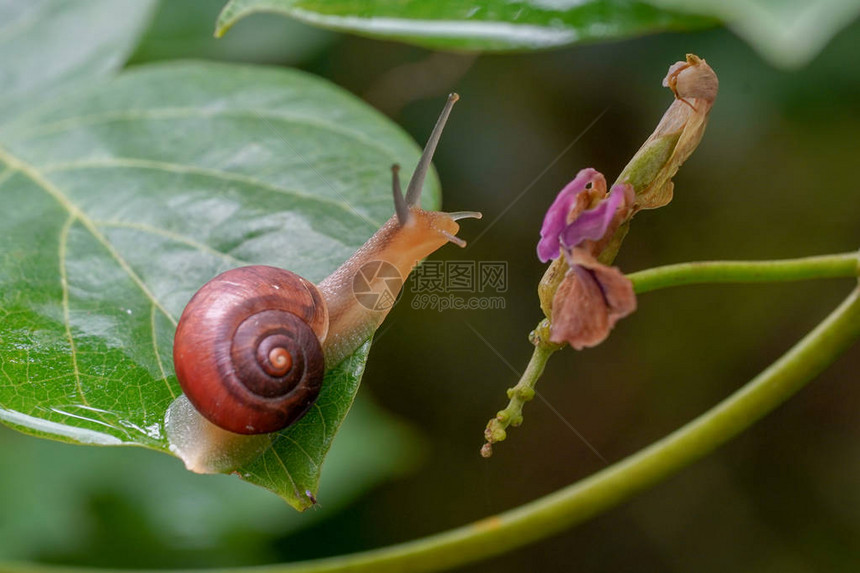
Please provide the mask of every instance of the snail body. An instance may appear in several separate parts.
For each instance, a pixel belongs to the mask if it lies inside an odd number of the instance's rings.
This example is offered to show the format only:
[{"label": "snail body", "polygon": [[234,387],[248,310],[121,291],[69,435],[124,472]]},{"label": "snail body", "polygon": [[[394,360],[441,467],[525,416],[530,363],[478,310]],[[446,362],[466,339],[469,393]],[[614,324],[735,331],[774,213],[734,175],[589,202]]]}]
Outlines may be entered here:
[{"label": "snail body", "polygon": [[447,213],[422,210],[418,205],[423,182],[443,128],[457,95],[450,95],[404,194],[400,187],[397,165],[392,167],[395,214],[346,261],[318,286],[288,270],[259,265],[232,269],[210,280],[193,296],[180,317],[174,343],[174,365],[183,393],[167,411],[166,425],[172,449],[192,471],[207,473],[232,470],[260,453],[269,444],[268,434],[289,426],[307,412],[320,392],[325,373],[355,351],[380,326],[392,304],[369,304],[356,293],[383,294],[392,302],[414,265],[448,242],[465,245],[456,235],[461,217],[481,217],[479,213]]}]

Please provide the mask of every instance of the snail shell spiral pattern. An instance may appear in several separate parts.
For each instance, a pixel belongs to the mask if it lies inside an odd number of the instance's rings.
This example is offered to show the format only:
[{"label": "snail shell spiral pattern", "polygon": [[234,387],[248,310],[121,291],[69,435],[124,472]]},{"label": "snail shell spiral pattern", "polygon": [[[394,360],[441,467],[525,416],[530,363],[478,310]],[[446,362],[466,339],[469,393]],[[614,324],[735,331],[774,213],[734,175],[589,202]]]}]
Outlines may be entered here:
[{"label": "snail shell spiral pattern", "polygon": [[319,393],[325,372],[325,362],[321,343],[327,335],[329,317],[322,296],[313,284],[293,272],[268,266],[250,266],[230,270],[212,279],[197,292],[186,307],[178,324],[174,347],[174,363],[179,382],[188,399],[203,416],[221,428],[240,434],[257,434],[277,431],[298,420],[312,405]]}]

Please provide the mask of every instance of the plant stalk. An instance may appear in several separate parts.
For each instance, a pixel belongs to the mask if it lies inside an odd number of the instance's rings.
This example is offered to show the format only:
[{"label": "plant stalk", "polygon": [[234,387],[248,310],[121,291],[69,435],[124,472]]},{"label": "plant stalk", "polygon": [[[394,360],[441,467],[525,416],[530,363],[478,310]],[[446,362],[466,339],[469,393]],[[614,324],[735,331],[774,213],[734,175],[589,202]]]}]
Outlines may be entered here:
[{"label": "plant stalk", "polygon": [[791,281],[826,278],[849,277],[860,275],[860,255],[856,252],[782,260],[764,261],[716,261],[683,263],[658,267],[626,275],[633,282],[635,293],[640,294],[664,288],[684,285],[710,283],[749,283]]}]

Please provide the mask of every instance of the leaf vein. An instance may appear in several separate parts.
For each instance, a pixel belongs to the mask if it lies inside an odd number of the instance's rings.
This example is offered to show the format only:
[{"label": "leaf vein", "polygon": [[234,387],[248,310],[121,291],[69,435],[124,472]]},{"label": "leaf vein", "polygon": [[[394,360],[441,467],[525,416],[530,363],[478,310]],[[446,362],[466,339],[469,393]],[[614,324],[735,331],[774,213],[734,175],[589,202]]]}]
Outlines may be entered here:
[{"label": "leaf vein", "polygon": [[86,169],[139,168],[181,174],[197,175],[249,185],[262,189],[310,201],[332,205],[373,226],[378,228],[381,224],[362,215],[347,202],[319,196],[271,184],[256,178],[248,176],[216,169],[134,158],[123,158],[116,157],[107,159],[96,159],[50,164],[43,167],[44,172],[72,171]]},{"label": "leaf vein", "polygon": [[213,248],[205,244],[195,240],[185,235],[143,223],[115,220],[94,220],[93,222],[96,226],[101,227],[126,228],[160,236],[191,247],[204,252],[224,259],[232,263],[240,265],[247,265],[252,263],[238,258]]},{"label": "leaf vein", "polygon": [[68,241],[68,237],[72,224],[78,219],[75,215],[70,213],[60,232],[58,252],[60,281],[62,292],[61,304],[62,306],[65,335],[69,344],[73,371],[75,380],[75,387],[81,402],[85,405],[89,405],[81,383],[81,376],[77,358],[77,353],[76,344],[72,333],[70,317],[69,288],[66,264],[66,258]]},{"label": "leaf vein", "polygon": [[319,471],[319,465],[309,453],[301,446],[299,442],[287,435],[282,436],[291,442],[305,455],[313,466]]},{"label": "leaf vein", "polygon": [[143,293],[175,326],[178,322],[153,294],[142,280],[115,248],[97,228],[91,219],[58,188],[55,184],[45,177],[36,167],[25,162],[12,155],[0,146],[0,159],[7,163],[11,167],[19,171],[25,175],[51,196],[68,211],[71,216],[79,220],[93,236],[108,252],[117,263],[127,274]]},{"label": "leaf vein", "polygon": [[153,303],[151,306],[150,318],[150,322],[152,333],[152,341],[155,358],[165,384],[172,398],[175,399],[176,395],[169,383],[158,348],[156,329],[156,316],[157,308]]},{"label": "leaf vein", "polygon": [[73,130],[73,129],[107,123],[127,121],[154,120],[231,117],[238,118],[250,118],[260,120],[272,120],[288,124],[309,126],[322,129],[336,133],[375,149],[395,162],[397,158],[392,150],[380,144],[378,140],[368,137],[365,133],[346,128],[341,124],[319,120],[312,120],[305,116],[267,112],[260,110],[211,110],[183,107],[172,107],[98,113],[80,116],[43,124],[37,124],[33,128],[14,133],[15,138],[22,141],[36,137]]},{"label": "leaf vein", "polygon": [[313,406],[315,409],[319,411],[321,421],[320,422],[322,426],[322,435],[327,437],[328,433],[326,425],[325,415],[321,407],[316,403],[314,403]]},{"label": "leaf vein", "polygon": [[273,447],[270,450],[282,468],[293,487],[294,492],[297,498],[299,498],[299,490],[297,485],[285,463],[277,451]]}]

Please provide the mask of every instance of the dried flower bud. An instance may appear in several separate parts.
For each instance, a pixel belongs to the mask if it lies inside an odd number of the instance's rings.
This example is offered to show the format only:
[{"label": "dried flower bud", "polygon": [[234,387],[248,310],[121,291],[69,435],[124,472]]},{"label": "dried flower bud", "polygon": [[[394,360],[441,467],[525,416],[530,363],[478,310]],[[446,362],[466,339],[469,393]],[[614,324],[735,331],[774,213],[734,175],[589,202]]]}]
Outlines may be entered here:
[{"label": "dried flower bud", "polygon": [[704,133],[709,113],[718,92],[718,78],[706,61],[692,54],[688,54],[685,61],[672,64],[662,84],[672,90],[676,98],[664,115],[655,130],[624,169],[618,181],[631,183],[636,193],[635,210],[661,207],[671,201],[673,192],[672,178],[698,145]]},{"label": "dried flower bud", "polygon": [[550,341],[558,343],[566,342],[576,349],[595,346],[603,341],[618,320],[632,313],[636,308],[636,300],[632,284],[616,267],[608,267],[598,262],[592,255],[582,248],[573,248],[569,258],[570,269],[556,292],[553,303]]}]

